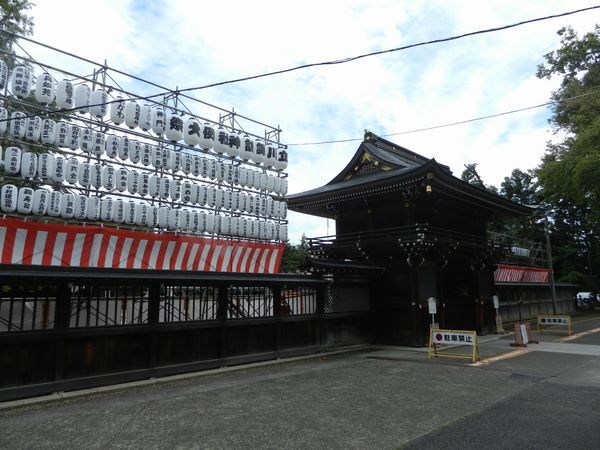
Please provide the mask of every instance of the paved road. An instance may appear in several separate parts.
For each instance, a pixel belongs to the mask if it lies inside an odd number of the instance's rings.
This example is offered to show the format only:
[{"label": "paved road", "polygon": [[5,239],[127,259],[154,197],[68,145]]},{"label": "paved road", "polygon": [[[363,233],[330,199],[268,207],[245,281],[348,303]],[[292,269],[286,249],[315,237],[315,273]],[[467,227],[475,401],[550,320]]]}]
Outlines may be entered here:
[{"label": "paved road", "polygon": [[[464,361],[443,359],[428,360],[425,352],[402,348],[371,349],[345,354],[201,377],[0,412],[0,448],[398,448],[557,448],[598,449],[600,439],[600,331],[559,345],[560,353],[547,349],[541,351],[532,345],[518,356],[476,366]],[[482,344],[483,356],[494,356],[514,351],[509,345],[510,339],[498,339]],[[600,317],[576,325],[575,332],[600,328]],[[545,344],[557,340],[561,335],[545,333],[541,338]],[[568,352],[570,344],[574,350],[583,345],[591,350]]]}]

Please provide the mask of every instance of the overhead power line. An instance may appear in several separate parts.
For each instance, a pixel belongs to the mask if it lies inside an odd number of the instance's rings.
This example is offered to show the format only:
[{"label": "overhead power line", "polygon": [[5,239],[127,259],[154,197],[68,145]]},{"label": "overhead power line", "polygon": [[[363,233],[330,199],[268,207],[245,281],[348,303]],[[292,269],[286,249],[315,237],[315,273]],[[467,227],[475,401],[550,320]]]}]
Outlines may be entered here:
[{"label": "overhead power line", "polygon": [[580,9],[552,15],[522,21],[502,26],[470,32],[454,36],[415,43],[395,48],[366,53],[341,59],[313,63],[309,63],[293,67],[235,79],[213,83],[201,86],[179,89],[178,92],[186,92],[205,89],[224,85],[266,77],[281,74],[312,67],[342,64],[369,57],[395,52],[401,51],[417,47],[446,42],[457,40],[468,37],[483,34],[510,29],[528,24],[571,15],[592,10],[599,9],[600,5],[596,5]]},{"label": "overhead power line", "polygon": [[[381,137],[388,137],[421,132],[460,125],[482,120],[504,116],[525,111],[558,104],[580,98],[592,95],[599,94],[600,90],[596,90],[590,92],[571,97],[566,98],[559,101],[552,101],[544,103],[511,110],[489,115],[481,116],[460,121],[420,128],[385,134],[380,134]],[[365,138],[350,138],[346,139],[329,140],[313,142],[291,143],[287,144],[288,147],[297,146],[317,145],[339,143],[361,141]]]}]

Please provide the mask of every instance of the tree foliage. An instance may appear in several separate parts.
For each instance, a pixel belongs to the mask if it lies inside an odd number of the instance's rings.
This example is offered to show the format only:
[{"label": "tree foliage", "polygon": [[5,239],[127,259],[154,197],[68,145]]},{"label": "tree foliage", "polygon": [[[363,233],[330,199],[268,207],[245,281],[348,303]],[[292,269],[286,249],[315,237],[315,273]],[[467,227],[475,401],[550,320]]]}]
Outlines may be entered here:
[{"label": "tree foliage", "polygon": [[552,94],[554,103],[550,123],[556,132],[557,141],[549,143],[541,163],[536,172],[553,232],[553,241],[560,266],[559,279],[582,282],[592,289],[597,289],[597,275],[600,268],[600,48],[600,27],[596,26],[594,30],[579,38],[572,28],[567,27],[557,31],[561,38],[561,47],[543,56],[546,61],[538,66],[537,74],[539,78],[561,77],[560,88]]},{"label": "tree foliage", "polygon": [[33,18],[27,15],[27,11],[35,5],[27,0],[0,0],[0,48],[2,51],[2,57],[11,69],[15,63],[14,56],[15,52],[13,47],[17,38],[13,35],[26,36],[33,35]]},{"label": "tree foliage", "polygon": [[309,248],[308,242],[306,236],[303,235],[299,244],[295,245],[287,242],[283,253],[280,272],[291,273],[296,273],[303,272],[308,268]]}]

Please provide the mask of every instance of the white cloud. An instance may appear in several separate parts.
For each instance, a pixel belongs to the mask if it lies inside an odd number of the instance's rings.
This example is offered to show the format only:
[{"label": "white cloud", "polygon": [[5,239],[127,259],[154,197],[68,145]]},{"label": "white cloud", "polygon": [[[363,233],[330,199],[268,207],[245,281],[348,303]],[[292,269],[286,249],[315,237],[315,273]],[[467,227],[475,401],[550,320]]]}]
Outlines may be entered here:
[{"label": "white cloud", "polygon": [[[439,1],[399,2],[395,0],[347,1],[233,1],[225,2],[105,0],[99,1],[38,0],[32,12],[35,17],[35,39],[101,63],[106,58],[110,65],[172,88],[196,86],[317,61],[335,59],[515,22],[592,5],[591,1],[546,2],[500,1]],[[534,73],[544,54],[559,45],[556,29],[569,24],[581,33],[592,29],[600,14],[594,11],[451,42],[382,55],[336,66],[319,67],[195,92],[193,96],[266,122],[281,125],[283,143],[305,142],[362,137],[364,128],[383,134],[433,126],[546,102],[557,82],[537,79]],[[405,147],[449,165],[458,176],[466,163],[476,162],[486,182],[498,185],[513,168],[529,169],[536,166],[549,138],[544,110],[535,110],[489,120],[389,138]],[[359,142],[290,148],[290,192],[298,192],[325,184],[345,166]],[[290,233],[295,241],[303,232],[309,236],[327,233],[325,221],[298,214],[290,214]],[[41,61],[83,74],[91,68],[88,64],[77,64],[71,59],[30,45],[26,46]],[[145,87],[119,76],[118,82],[145,95],[157,92],[157,88]],[[199,107],[195,111],[216,117],[215,113]]]}]

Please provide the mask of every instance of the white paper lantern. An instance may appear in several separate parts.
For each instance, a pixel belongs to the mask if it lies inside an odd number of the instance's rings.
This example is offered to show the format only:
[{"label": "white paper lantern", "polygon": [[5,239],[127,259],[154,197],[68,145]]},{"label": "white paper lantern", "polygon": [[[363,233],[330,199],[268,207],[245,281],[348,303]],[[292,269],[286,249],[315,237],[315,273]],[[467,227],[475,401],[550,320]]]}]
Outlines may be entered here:
[{"label": "white paper lantern", "polygon": [[159,196],[160,177],[155,175],[151,175],[149,178],[148,187],[148,194],[152,197],[154,198]]},{"label": "white paper lantern", "polygon": [[231,217],[230,224],[230,229],[231,235],[235,236],[239,236],[240,217]]},{"label": "white paper lantern", "polygon": [[259,238],[262,240],[266,240],[267,238],[266,222],[259,222]]},{"label": "white paper lantern", "polygon": [[258,172],[248,169],[247,174],[245,186],[249,188],[254,188],[255,186],[255,179],[258,180]]},{"label": "white paper lantern", "polygon": [[91,221],[98,221],[100,217],[101,201],[100,197],[89,197],[87,201],[87,205],[86,218]]},{"label": "white paper lantern", "polygon": [[122,199],[116,199],[113,203],[113,219],[112,217],[113,222],[121,224],[122,223],[124,223],[125,219],[125,208],[124,203]]},{"label": "white paper lantern", "polygon": [[190,231],[195,232],[201,231],[200,214],[196,211],[191,211],[191,226]]},{"label": "white paper lantern", "polygon": [[114,207],[114,203],[112,198],[108,197],[104,197],[101,201],[100,220],[108,222],[113,221]]},{"label": "white paper lantern", "polygon": [[61,156],[56,156],[54,163],[54,172],[52,177],[52,181],[59,183],[65,182],[66,172],[66,162],[67,162],[65,158]]},{"label": "white paper lantern", "polygon": [[228,145],[228,149],[226,153],[230,156],[233,157],[240,155],[241,147],[241,136],[237,132],[233,132],[229,134]]},{"label": "white paper lantern", "polygon": [[263,139],[258,139],[258,137],[255,141],[255,147],[254,153],[252,159],[252,161],[258,164],[264,163],[266,158],[266,149],[265,144]]},{"label": "white paper lantern", "polygon": [[142,143],[136,140],[130,140],[130,151],[129,158],[132,163],[136,163],[140,162],[141,158],[142,150]]},{"label": "white paper lantern", "polygon": [[168,227],[169,223],[169,214],[170,208],[162,206],[158,208],[158,227],[162,228],[164,229]]},{"label": "white paper lantern", "polygon": [[281,171],[282,171],[286,169],[288,165],[288,155],[287,151],[283,148],[279,148],[277,151],[277,155],[276,162],[274,166],[276,170]]},{"label": "white paper lantern", "polygon": [[115,186],[118,191],[121,192],[125,192],[127,189],[128,175],[129,171],[124,167],[121,167],[117,170],[116,175]]},{"label": "white paper lantern", "polygon": [[24,138],[31,141],[39,141],[41,133],[42,125],[42,119],[38,116],[33,117],[26,118],[26,122],[25,133]]},{"label": "white paper lantern", "polygon": [[181,181],[179,180],[171,179],[169,183],[169,195],[172,200],[179,200],[181,196]]},{"label": "white paper lantern", "polygon": [[138,194],[143,195],[141,196],[146,196],[148,195],[149,187],[149,182],[150,174],[148,173],[141,173],[139,176],[138,190]]},{"label": "white paper lantern", "polygon": [[148,213],[148,205],[144,203],[139,203],[135,205],[135,224],[141,226],[145,226],[147,222],[148,218],[147,219]]},{"label": "white paper lantern", "polygon": [[204,149],[209,150],[214,147],[215,143],[215,129],[208,123],[203,123],[202,130],[200,142],[200,146]]},{"label": "white paper lantern", "polygon": [[163,108],[152,108],[152,117],[151,121],[152,131],[158,135],[162,135],[165,131],[165,114]]},{"label": "white paper lantern", "polygon": [[92,144],[91,151],[95,156],[100,156],[104,153],[106,145],[105,140],[105,133],[98,131],[94,131],[92,135]]},{"label": "white paper lantern", "polygon": [[152,146],[151,155],[151,165],[158,169],[162,168],[163,167],[162,163],[163,159],[163,150],[160,148],[156,146]]},{"label": "white paper lantern", "polygon": [[108,110],[108,96],[107,92],[101,89],[99,89],[92,92],[90,96],[89,103],[89,110],[91,114],[97,118],[102,119],[107,114]]},{"label": "white paper lantern", "polygon": [[19,65],[14,68],[12,73],[11,84],[11,91],[17,98],[22,99],[28,97],[32,89],[32,74],[29,68],[25,66]]},{"label": "white paper lantern", "polygon": [[220,232],[225,235],[231,235],[231,217],[229,216],[221,216],[220,223]]},{"label": "white paper lantern", "polygon": [[7,147],[4,153],[4,169],[7,174],[12,175],[19,173],[21,169],[22,151],[17,147]]},{"label": "white paper lantern", "polygon": [[266,186],[266,190],[269,192],[274,192],[274,189],[276,177],[272,176],[273,175],[268,175],[267,180]]},{"label": "white paper lantern", "polygon": [[210,173],[211,165],[211,164],[210,160],[206,158],[202,158],[201,176],[204,178],[208,178]]},{"label": "white paper lantern", "polygon": [[215,207],[218,208],[223,208],[224,204],[224,191],[221,189],[217,188],[216,190],[215,199]]},{"label": "white paper lantern", "polygon": [[161,167],[165,169],[171,169],[172,171],[172,162],[173,160],[171,156],[171,150],[166,148],[163,148],[161,152],[161,157],[162,155],[161,162]]},{"label": "white paper lantern", "polygon": [[239,217],[238,231],[238,235],[241,237],[248,237],[247,230],[247,219],[243,217]]},{"label": "white paper lantern", "polygon": [[226,172],[225,165],[224,166],[223,162],[217,162],[216,169],[216,173],[215,173],[217,181],[223,181],[225,178],[225,170]]},{"label": "white paper lantern", "polygon": [[8,120],[8,110],[0,105],[0,137],[3,136],[7,129]]},{"label": "white paper lantern", "polygon": [[18,198],[18,188],[15,186],[10,184],[6,184],[1,187],[0,193],[0,209],[5,213],[11,213],[16,211]]},{"label": "white paper lantern", "polygon": [[147,143],[142,143],[141,158],[140,160],[143,166],[148,166],[151,164],[153,147],[151,144]]},{"label": "white paper lantern", "polygon": [[266,216],[267,214],[268,208],[267,201],[267,197],[259,197],[259,211],[258,213],[262,216]]},{"label": "white paper lantern", "polygon": [[91,185],[91,165],[86,162],[81,162],[78,167],[78,182],[81,186],[88,187]]},{"label": "white paper lantern", "polygon": [[194,118],[190,118],[184,122],[183,129],[183,137],[185,144],[191,146],[195,146],[199,144],[201,140],[202,129],[200,123]]},{"label": "white paper lantern", "polygon": [[46,215],[49,201],[50,193],[47,189],[38,189],[34,192],[33,201],[33,207],[32,211],[34,215]]},{"label": "white paper lantern", "polygon": [[132,170],[128,173],[127,184],[127,189],[131,194],[135,194],[138,192],[139,182],[139,174],[136,170]]},{"label": "white paper lantern", "polygon": [[168,199],[169,197],[170,180],[167,178],[161,178],[159,182],[159,197],[162,199]]},{"label": "white paper lantern", "polygon": [[287,195],[288,189],[288,179],[286,178],[282,178],[281,183],[281,194],[283,195]]},{"label": "white paper lantern", "polygon": [[93,148],[93,132],[91,128],[81,128],[80,145],[80,147],[82,151],[91,153]]},{"label": "white paper lantern", "polygon": [[0,91],[3,91],[7,84],[9,77],[9,70],[8,66],[4,61],[0,59]]},{"label": "white paper lantern", "polygon": [[116,181],[116,172],[114,166],[107,165],[102,168],[102,185],[105,189],[110,191],[115,189]]},{"label": "white paper lantern", "polygon": [[279,234],[278,239],[283,242],[287,241],[288,239],[288,228],[286,224],[281,224],[279,228]]},{"label": "white paper lantern", "polygon": [[267,197],[266,200],[266,209],[265,213],[267,216],[274,217],[275,215],[274,205],[274,201],[271,197]]},{"label": "white paper lantern", "polygon": [[188,154],[187,153],[182,155],[182,165],[181,169],[184,174],[189,174],[192,172],[193,164],[193,156],[190,154]]},{"label": "white paper lantern", "polygon": [[203,185],[199,185],[198,188],[198,192],[195,203],[201,206],[206,205],[208,200],[207,199],[207,187]]},{"label": "white paper lantern", "polygon": [[50,119],[45,119],[42,121],[41,140],[42,144],[47,145],[51,145],[55,144],[56,140],[55,132],[56,128],[56,122]]},{"label": "white paper lantern", "polygon": [[74,200],[75,194],[67,193],[63,195],[61,206],[61,217],[65,219],[70,219],[74,217]]},{"label": "white paper lantern", "polygon": [[248,180],[248,169],[246,168],[240,168],[239,171],[238,184],[241,186],[247,186]]},{"label": "white paper lantern", "polygon": [[233,166],[232,169],[232,174],[231,181],[229,181],[233,184],[239,185],[240,177],[240,172],[241,168],[238,166]]},{"label": "white paper lantern", "polygon": [[236,191],[233,191],[231,197],[231,211],[235,211],[239,210],[240,204],[240,192]]},{"label": "white paper lantern", "polygon": [[74,102],[74,106],[77,111],[82,114],[89,112],[89,108],[90,100],[91,90],[89,86],[85,84],[79,84],[75,89]]},{"label": "white paper lantern", "polygon": [[38,177],[44,180],[47,179],[52,179],[54,175],[54,165],[55,159],[54,155],[47,153],[38,155]]},{"label": "white paper lantern", "polygon": [[168,118],[166,125],[165,135],[166,139],[172,142],[176,142],[180,141],[183,137],[183,122],[182,118],[172,113]]},{"label": "white paper lantern", "polygon": [[181,201],[185,203],[191,203],[192,201],[192,189],[193,183],[187,180],[186,180],[181,183]]},{"label": "white paper lantern", "polygon": [[32,178],[36,176],[37,172],[37,155],[33,153],[29,152],[22,153],[21,162],[21,168],[20,166],[21,173],[22,178]]},{"label": "white paper lantern", "polygon": [[209,160],[209,169],[208,176],[211,180],[215,180],[217,178],[217,174],[219,166],[219,162],[215,160]]},{"label": "white paper lantern", "polygon": [[174,172],[179,172],[182,168],[182,153],[179,151],[175,150],[170,152],[170,163],[166,166]]},{"label": "white paper lantern", "polygon": [[52,104],[55,96],[55,85],[53,77],[49,73],[45,72],[37,77],[35,88],[35,97],[38,102],[44,105]]},{"label": "white paper lantern", "polygon": [[199,185],[195,183],[191,183],[191,187],[190,200],[191,203],[196,204],[198,203],[198,200],[200,187]]},{"label": "white paper lantern", "polygon": [[98,189],[103,186],[103,167],[100,163],[96,163],[91,166],[91,184],[94,188]]},{"label": "white paper lantern", "polygon": [[122,124],[125,120],[125,116],[124,112],[125,108],[125,102],[121,96],[117,96],[117,98],[111,102],[110,113],[110,120],[116,125]]},{"label": "white paper lantern", "polygon": [[287,203],[285,202],[280,202],[279,215],[279,216],[281,219],[285,219],[287,216]]},{"label": "white paper lantern", "polygon": [[193,227],[192,220],[192,218],[189,210],[185,209],[182,209],[180,213],[180,228],[185,231],[191,231]]},{"label": "white paper lantern", "polygon": [[129,158],[131,142],[128,137],[129,136],[120,136],[118,139],[118,147],[117,152],[118,156],[121,160],[125,160]]},{"label": "white paper lantern", "polygon": [[220,154],[225,153],[229,148],[229,134],[221,124],[216,131],[216,135],[214,147],[214,151]]},{"label": "white paper lantern", "polygon": [[169,211],[168,224],[167,228],[170,230],[176,230],[180,228],[180,210],[178,209],[171,209]]},{"label": "white paper lantern", "polygon": [[144,131],[149,131],[152,127],[152,109],[150,105],[146,104],[140,106],[140,116],[138,126]]},{"label": "white paper lantern", "polygon": [[206,204],[211,207],[215,207],[216,201],[216,189],[213,187],[208,187],[207,190],[207,200]]},{"label": "white paper lantern", "polygon": [[281,181],[282,179],[278,177],[274,177],[273,192],[275,192],[277,194],[281,194]]},{"label": "white paper lantern", "polygon": [[275,224],[271,222],[268,222],[267,225],[267,239],[272,240],[274,240],[276,236],[275,233]]},{"label": "white paper lantern", "polygon": [[52,191],[49,196],[48,203],[47,211],[47,215],[54,217],[60,216],[62,207],[62,200],[63,194],[58,191]]},{"label": "white paper lantern", "polygon": [[201,157],[197,155],[193,155],[192,158],[192,162],[191,173],[195,176],[200,176],[202,169],[202,157]]},{"label": "white paper lantern", "polygon": [[261,190],[266,190],[268,182],[268,175],[265,173],[262,173],[258,174],[259,178],[259,182],[257,188]]},{"label": "white paper lantern", "polygon": [[257,238],[258,236],[258,229],[257,222],[252,219],[248,219],[247,222],[247,236],[251,238]]},{"label": "white paper lantern", "polygon": [[56,124],[55,133],[55,144],[59,147],[68,147],[69,143],[70,135],[70,126],[66,122],[60,121]]},{"label": "white paper lantern", "polygon": [[79,162],[74,158],[70,158],[66,161],[65,170],[65,181],[69,183],[74,184],[78,182],[78,178],[79,168],[78,170]]},{"label": "white paper lantern", "polygon": [[232,210],[232,191],[228,190],[225,190],[223,194],[223,207],[228,210]]},{"label": "white paper lantern", "polygon": [[69,133],[68,146],[70,149],[75,150],[79,149],[81,144],[82,128],[79,128],[81,127],[75,125],[71,125],[69,129]]},{"label": "white paper lantern", "polygon": [[268,167],[272,167],[274,168],[277,162],[277,148],[274,144],[270,143],[266,145],[266,154],[264,164]]},{"label": "white paper lantern", "polygon": [[240,191],[238,198],[238,210],[242,212],[247,212],[247,201],[248,197],[245,193],[241,192]]},{"label": "white paper lantern", "polygon": [[119,141],[119,137],[115,135],[111,134],[110,134],[106,136],[105,143],[105,151],[108,157],[112,158],[116,158],[118,155]]},{"label": "white paper lantern", "polygon": [[158,207],[157,207],[153,205],[148,205],[148,211],[146,219],[146,225],[151,228],[156,228],[158,225]]},{"label": "white paper lantern", "polygon": [[255,149],[255,145],[253,140],[247,134],[243,134],[245,135],[241,139],[241,143],[239,155],[244,161],[253,160],[253,157]]},{"label": "white paper lantern", "polygon": [[130,129],[134,129],[139,125],[140,117],[140,106],[137,102],[133,101],[129,101],[125,104],[124,113],[125,119],[125,123]]},{"label": "white paper lantern", "polygon": [[129,225],[131,225],[135,224],[136,220],[136,204],[132,201],[128,201],[130,202],[124,202],[124,215],[125,223]]},{"label": "white paper lantern", "polygon": [[73,205],[74,213],[74,218],[79,220],[83,220],[87,218],[87,202],[88,198],[84,195],[77,195],[74,199],[74,207]]},{"label": "white paper lantern", "polygon": [[215,217],[212,213],[207,213],[205,217],[205,222],[204,231],[210,234],[214,233],[215,231]]},{"label": "white paper lantern", "polygon": [[234,180],[234,168],[235,167],[230,164],[225,164],[225,181],[230,184],[233,184]]},{"label": "white paper lantern", "polygon": [[73,108],[74,100],[74,89],[73,84],[68,80],[64,79],[58,83],[56,89],[56,103],[59,108],[64,109],[69,109]]},{"label": "white paper lantern", "polygon": [[206,230],[206,221],[207,215],[204,211],[200,211],[198,214],[198,226],[197,231],[200,232],[205,232]]},{"label": "white paper lantern", "polygon": [[19,111],[15,111],[11,113],[8,130],[9,130],[9,133],[13,138],[22,139],[24,138],[26,127],[26,123],[25,114]]},{"label": "white paper lantern", "polygon": [[33,200],[34,192],[32,188],[26,187],[21,187],[18,192],[17,208],[17,212],[21,214],[31,214],[33,207]]}]

